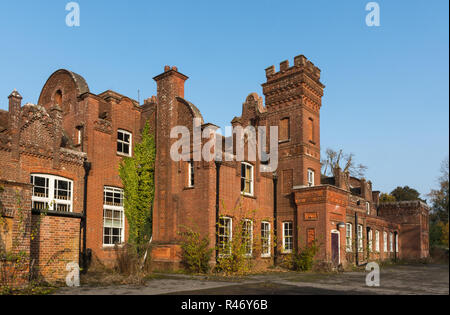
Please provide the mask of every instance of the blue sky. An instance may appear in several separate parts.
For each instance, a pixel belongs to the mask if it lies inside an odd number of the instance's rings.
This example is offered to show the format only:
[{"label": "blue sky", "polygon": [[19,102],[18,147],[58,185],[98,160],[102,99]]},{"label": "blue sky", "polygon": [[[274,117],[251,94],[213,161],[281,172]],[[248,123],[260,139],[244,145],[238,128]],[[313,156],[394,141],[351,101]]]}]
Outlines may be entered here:
[{"label": "blue sky", "polygon": [[36,103],[41,89],[49,75],[59,68],[67,68],[84,76],[94,94],[111,89],[136,99],[139,88],[142,99],[156,94],[156,86],[152,78],[162,72],[164,65],[175,65],[190,78],[186,86],[186,98],[198,106],[206,120],[223,127],[240,114],[245,97],[252,92],[262,93],[261,85],[265,79],[264,69],[273,64],[278,68],[281,61],[303,54],[322,69],[322,80],[326,87],[321,116],[321,142],[323,150],[329,147],[355,153],[357,161],[369,166],[367,177],[373,181],[375,190],[390,191],[399,185],[410,185],[425,194],[435,187],[441,162],[449,153],[449,19],[448,0],[418,1],[378,1],[381,11],[381,27],[369,28],[365,23],[367,1],[355,0],[329,1],[245,0],[236,1],[178,0],[160,1],[78,0],[81,10],[81,25],[77,28],[67,28],[65,6],[70,1],[58,0],[0,1],[0,108],[7,109],[7,96],[16,87],[27,102]]}]

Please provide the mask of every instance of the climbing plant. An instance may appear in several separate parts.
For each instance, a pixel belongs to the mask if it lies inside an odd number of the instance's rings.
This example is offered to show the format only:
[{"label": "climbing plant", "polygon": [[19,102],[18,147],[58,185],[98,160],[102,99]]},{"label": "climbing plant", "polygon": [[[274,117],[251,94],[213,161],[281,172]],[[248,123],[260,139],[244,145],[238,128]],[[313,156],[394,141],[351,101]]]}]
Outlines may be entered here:
[{"label": "climbing plant", "polygon": [[154,136],[150,132],[150,127],[148,121],[143,129],[141,142],[135,145],[133,156],[124,158],[119,167],[119,174],[124,186],[124,205],[125,215],[128,221],[129,227],[129,242],[134,246],[140,255],[144,244],[150,240],[152,233],[152,214],[154,195],[154,184],[155,156],[156,150]]}]

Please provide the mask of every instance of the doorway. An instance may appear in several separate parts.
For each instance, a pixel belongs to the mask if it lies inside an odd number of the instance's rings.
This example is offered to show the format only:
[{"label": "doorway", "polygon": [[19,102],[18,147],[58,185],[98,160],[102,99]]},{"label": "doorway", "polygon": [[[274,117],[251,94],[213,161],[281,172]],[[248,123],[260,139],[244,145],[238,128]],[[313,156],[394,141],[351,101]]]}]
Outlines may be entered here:
[{"label": "doorway", "polygon": [[332,261],[333,265],[338,266],[340,263],[340,249],[339,251],[340,245],[340,232],[338,231],[332,231],[331,234],[331,247]]}]

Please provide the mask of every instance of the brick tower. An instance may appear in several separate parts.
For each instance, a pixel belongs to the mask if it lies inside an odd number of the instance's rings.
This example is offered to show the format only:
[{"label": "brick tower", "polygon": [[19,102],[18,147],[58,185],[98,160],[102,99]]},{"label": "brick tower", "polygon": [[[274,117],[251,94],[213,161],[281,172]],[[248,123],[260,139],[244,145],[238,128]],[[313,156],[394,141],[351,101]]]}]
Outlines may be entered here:
[{"label": "brick tower", "polygon": [[[268,125],[279,126],[279,163],[277,174],[279,180],[277,197],[278,231],[282,230],[281,221],[292,221],[294,227],[298,225],[295,205],[292,192],[294,187],[316,185],[320,184],[320,111],[322,103],[323,91],[325,87],[320,81],[320,70],[304,56],[300,55],[294,58],[294,64],[291,68],[288,61],[283,61],[280,65],[280,72],[275,72],[275,66],[269,67],[266,71],[267,82],[263,84],[263,92],[266,98],[267,118]],[[294,228],[294,239],[299,240],[299,236]]]}]

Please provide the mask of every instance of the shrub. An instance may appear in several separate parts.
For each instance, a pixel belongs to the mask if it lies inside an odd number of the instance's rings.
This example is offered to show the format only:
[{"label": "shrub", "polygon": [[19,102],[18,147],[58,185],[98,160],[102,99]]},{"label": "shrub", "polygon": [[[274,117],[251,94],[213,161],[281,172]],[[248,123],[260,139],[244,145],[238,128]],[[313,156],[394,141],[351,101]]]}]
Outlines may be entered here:
[{"label": "shrub", "polygon": [[[254,260],[253,254],[255,251],[255,240],[253,234],[247,229],[245,229],[246,220],[241,221],[234,226],[233,233],[234,237],[232,237],[230,242],[221,248],[219,244],[219,255],[216,267],[216,271],[222,272],[228,275],[244,275],[251,272]],[[251,245],[251,254],[248,253]],[[240,215],[240,217],[247,217],[249,216]]]},{"label": "shrub", "polygon": [[[118,248],[117,244],[115,248],[116,254],[116,267],[118,272],[123,275],[141,275],[143,278],[150,270],[151,259],[148,254],[151,252],[150,245],[144,245],[138,248],[133,244],[126,244]],[[141,254],[139,253],[147,253],[147,255]]]},{"label": "shrub", "polygon": [[209,245],[210,245],[208,238],[206,237],[201,238],[200,233],[196,232],[189,228],[188,227],[186,231],[179,233],[183,240],[181,245],[182,251],[182,263],[188,272],[197,273],[208,273],[210,269],[210,265],[209,264],[213,250]]},{"label": "shrub", "polygon": [[318,251],[318,247],[315,241],[300,251],[299,252],[290,254],[288,258],[288,265],[289,269],[296,271],[308,271],[313,269],[314,263],[314,258]]}]

